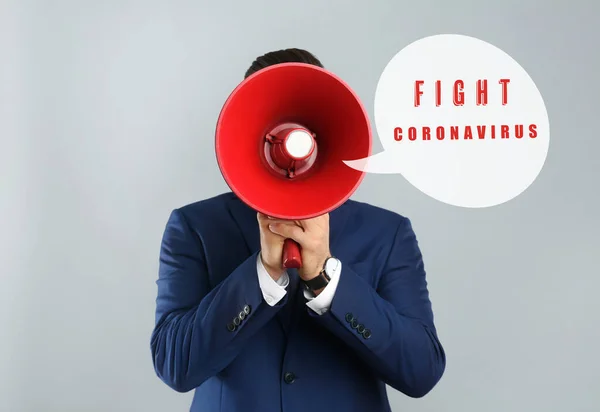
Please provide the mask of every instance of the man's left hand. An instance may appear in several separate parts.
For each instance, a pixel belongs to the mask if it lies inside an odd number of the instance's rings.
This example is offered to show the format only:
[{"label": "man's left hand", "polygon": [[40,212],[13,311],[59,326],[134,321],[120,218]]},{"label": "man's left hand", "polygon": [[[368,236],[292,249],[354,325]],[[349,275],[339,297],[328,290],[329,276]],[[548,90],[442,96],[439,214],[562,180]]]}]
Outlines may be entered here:
[{"label": "man's left hand", "polygon": [[326,259],[331,256],[329,241],[329,214],[325,214],[314,218],[305,220],[289,221],[276,219],[272,219],[273,223],[269,225],[271,231],[286,238],[296,241],[301,247],[302,266],[298,271],[300,277],[304,280],[309,280],[317,276],[322,269]]}]

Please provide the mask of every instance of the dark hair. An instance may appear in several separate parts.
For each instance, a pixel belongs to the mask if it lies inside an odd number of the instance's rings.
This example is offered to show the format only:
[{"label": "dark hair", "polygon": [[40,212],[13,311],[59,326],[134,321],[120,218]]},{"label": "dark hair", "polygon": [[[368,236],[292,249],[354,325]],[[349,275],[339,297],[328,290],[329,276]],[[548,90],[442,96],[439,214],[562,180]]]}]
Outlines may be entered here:
[{"label": "dark hair", "polygon": [[245,74],[245,78],[269,66],[282,63],[293,62],[311,64],[323,68],[322,64],[317,57],[308,51],[296,48],[289,48],[281,50],[269,52],[261,56],[257,57],[255,61],[251,65]]}]

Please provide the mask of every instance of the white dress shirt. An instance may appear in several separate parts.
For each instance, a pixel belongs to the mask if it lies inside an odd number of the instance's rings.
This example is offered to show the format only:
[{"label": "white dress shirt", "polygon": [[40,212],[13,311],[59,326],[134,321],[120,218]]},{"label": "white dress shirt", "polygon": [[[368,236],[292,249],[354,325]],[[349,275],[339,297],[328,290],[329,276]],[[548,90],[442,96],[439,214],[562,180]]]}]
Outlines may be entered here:
[{"label": "white dress shirt", "polygon": [[[269,275],[263,264],[259,253],[257,260],[257,270],[259,283],[265,302],[271,306],[277,304],[287,293],[286,289],[289,284],[289,275],[285,271],[280,278],[276,281]],[[324,314],[330,307],[335,293],[341,272],[341,262],[330,276],[331,278],[327,286],[323,289],[319,295],[315,297],[308,290],[302,290],[307,301],[306,305],[315,312],[320,315]]]}]

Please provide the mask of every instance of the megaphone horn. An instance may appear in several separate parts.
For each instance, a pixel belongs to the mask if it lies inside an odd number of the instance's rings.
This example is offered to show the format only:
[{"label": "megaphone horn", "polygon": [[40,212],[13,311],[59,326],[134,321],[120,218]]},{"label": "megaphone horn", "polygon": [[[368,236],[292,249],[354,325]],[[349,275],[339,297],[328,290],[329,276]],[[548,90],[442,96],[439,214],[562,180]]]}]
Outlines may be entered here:
[{"label": "megaphone horn", "polygon": [[[220,113],[215,135],[215,145],[218,165],[226,182],[236,196],[254,210],[279,219],[300,220],[312,218],[332,211],[345,202],[356,191],[365,173],[346,166],[342,161],[366,158],[371,154],[371,129],[367,114],[355,93],[339,78],[325,69],[304,63],[282,63],[265,68],[244,79],[228,97]],[[282,265],[286,268],[298,268],[302,267],[301,250],[298,244],[290,239],[285,239]]]}]

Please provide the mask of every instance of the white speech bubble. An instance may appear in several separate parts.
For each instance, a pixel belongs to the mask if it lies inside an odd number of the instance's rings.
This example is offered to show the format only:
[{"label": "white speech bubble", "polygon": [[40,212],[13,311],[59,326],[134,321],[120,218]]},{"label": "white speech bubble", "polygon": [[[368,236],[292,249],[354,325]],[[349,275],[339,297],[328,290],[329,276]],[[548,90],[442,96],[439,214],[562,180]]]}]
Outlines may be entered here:
[{"label": "white speech bubble", "polygon": [[401,173],[413,186],[434,199],[452,205],[472,208],[493,206],[509,201],[527,189],[539,175],[545,161],[549,146],[549,121],[543,98],[530,76],[512,57],[496,47],[479,39],[462,35],[436,35],[416,41],[397,53],[384,69],[377,86],[374,109],[376,126],[384,151],[368,158],[344,162],[350,167],[370,173]]}]

